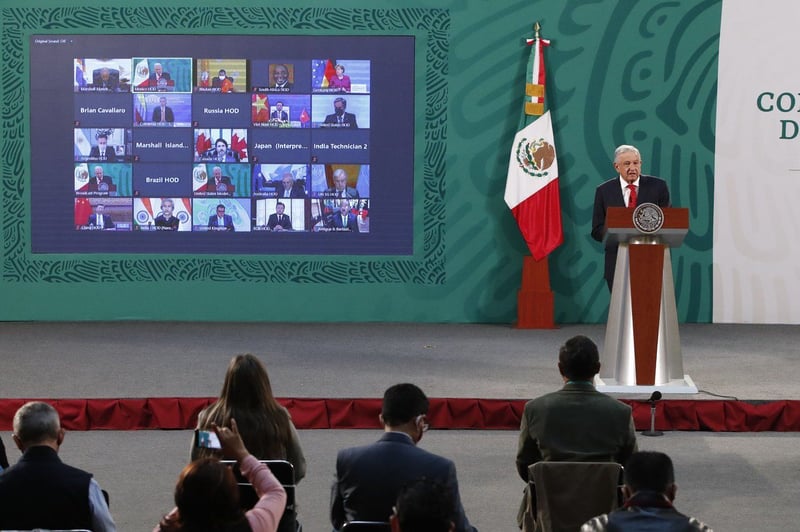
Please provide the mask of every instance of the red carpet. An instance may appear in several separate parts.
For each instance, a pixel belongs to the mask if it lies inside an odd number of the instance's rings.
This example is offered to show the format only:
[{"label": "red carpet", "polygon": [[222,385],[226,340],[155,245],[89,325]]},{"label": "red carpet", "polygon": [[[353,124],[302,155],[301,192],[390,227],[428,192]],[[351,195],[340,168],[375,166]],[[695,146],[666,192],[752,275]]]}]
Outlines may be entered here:
[{"label": "red carpet", "polygon": [[[64,428],[70,430],[109,430],[194,429],[199,411],[216,398],[159,398],[132,399],[47,399],[60,413]],[[664,400],[657,403],[656,430],[756,432],[761,431],[800,431],[800,401],[792,400],[771,401],[689,400]],[[518,430],[525,400],[450,398],[432,398],[429,419],[434,429]],[[381,399],[333,399],[287,398],[278,400],[288,408],[298,429],[377,429]],[[14,412],[29,399],[0,399],[0,430],[10,431]],[[650,427],[650,405],[645,401],[623,400],[632,406],[636,428],[641,431]]]}]

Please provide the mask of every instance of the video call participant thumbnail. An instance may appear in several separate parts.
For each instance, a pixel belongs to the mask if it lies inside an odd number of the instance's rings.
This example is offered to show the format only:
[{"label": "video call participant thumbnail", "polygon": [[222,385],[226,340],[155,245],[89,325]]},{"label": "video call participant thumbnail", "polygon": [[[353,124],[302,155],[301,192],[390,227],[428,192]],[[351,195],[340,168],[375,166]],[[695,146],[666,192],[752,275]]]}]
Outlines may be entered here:
[{"label": "video call participant thumbnail", "polygon": [[355,114],[346,112],[347,103],[346,98],[338,97],[334,99],[334,113],[327,115],[323,123],[323,127],[346,128],[350,128],[357,129],[358,127]]},{"label": "video call participant thumbnail", "polygon": [[94,167],[94,173],[92,177],[90,177],[87,189],[89,193],[97,193],[97,195],[112,195],[111,192],[116,193],[116,187],[111,176],[105,175],[103,167],[98,165]]},{"label": "video call participant thumbnail", "polygon": [[167,105],[167,98],[163,96],[158,99],[160,105],[153,109],[152,114],[152,122],[172,125],[175,121],[173,109]]},{"label": "video call participant thumbnail", "polygon": [[291,80],[289,65],[285,64],[270,64],[271,72],[271,77],[270,75],[271,82],[269,88],[277,92],[287,92],[291,91],[293,87],[293,83]]},{"label": "video call participant thumbnail", "polygon": [[342,168],[334,170],[332,178],[334,186],[327,189],[324,194],[325,197],[329,197],[355,199],[359,199],[359,193],[355,188],[347,186],[348,182],[348,176],[346,171]]},{"label": "video call participant thumbnail", "polygon": [[86,225],[99,229],[111,229],[115,227],[115,225],[110,215],[104,213],[105,207],[103,203],[98,203],[95,207],[95,212],[89,215]]},{"label": "video call participant thumbnail", "polygon": [[345,66],[341,64],[337,64],[335,67],[335,75],[329,79],[329,89],[334,89],[340,92],[344,92],[349,93],[351,90],[351,84],[350,77],[344,74],[345,70]]},{"label": "video call participant thumbnail", "polygon": [[102,161],[115,162],[117,159],[115,149],[108,145],[109,133],[104,131],[98,131],[95,136],[96,140],[96,144],[92,146],[89,155],[88,160],[95,161]]},{"label": "video call participant thumbnail", "polygon": [[211,87],[218,90],[223,93],[229,93],[234,92],[234,79],[228,76],[225,69],[220,69],[218,72],[218,76],[214,77],[211,81]]},{"label": "video call participant thumbnail", "polygon": [[350,202],[346,199],[340,201],[338,206],[339,208],[338,212],[332,216],[332,224],[335,229],[341,231],[359,232],[359,229],[356,215],[352,211]]},{"label": "video call participant thumbnail", "polygon": [[292,230],[292,224],[290,216],[284,213],[285,209],[285,203],[278,201],[276,204],[276,212],[270,215],[267,224],[268,228],[273,231],[277,231]]},{"label": "video call participant thumbnail", "polygon": [[209,217],[208,226],[209,230],[216,231],[228,231],[232,232],[235,231],[232,216],[225,214],[225,205],[219,204],[216,208],[216,214]]},{"label": "video call participant thumbnail", "polygon": [[177,231],[179,227],[180,223],[179,219],[173,215],[175,206],[173,200],[169,198],[165,198],[161,200],[161,212],[155,219],[155,224],[156,230],[165,231]]},{"label": "video call participant thumbnail", "polygon": [[295,180],[294,175],[290,172],[285,172],[281,178],[280,186],[276,187],[278,197],[285,198],[292,198],[297,199],[306,197],[306,192],[304,187],[304,183]]},{"label": "video call participant thumbnail", "polygon": [[93,73],[93,87],[99,92],[120,92],[119,75],[119,70],[103,67],[99,69],[96,69]]},{"label": "video call participant thumbnail", "polygon": [[223,174],[221,166],[213,166],[212,173],[209,178],[205,189],[207,193],[220,195],[221,196],[231,196],[235,190],[235,186],[233,185],[229,176]]},{"label": "video call participant thumbnail", "polygon": [[[152,69],[144,80],[136,84],[136,90],[157,91],[168,91],[173,90],[175,84],[170,73],[164,69],[163,65],[159,62],[155,62]],[[137,66],[137,73],[142,72],[142,67]]]},{"label": "video call participant thumbnail", "polygon": [[239,162],[239,156],[237,152],[230,149],[227,141],[223,138],[219,138],[215,141],[214,146],[206,151],[201,155],[200,160],[204,161],[227,162]]}]

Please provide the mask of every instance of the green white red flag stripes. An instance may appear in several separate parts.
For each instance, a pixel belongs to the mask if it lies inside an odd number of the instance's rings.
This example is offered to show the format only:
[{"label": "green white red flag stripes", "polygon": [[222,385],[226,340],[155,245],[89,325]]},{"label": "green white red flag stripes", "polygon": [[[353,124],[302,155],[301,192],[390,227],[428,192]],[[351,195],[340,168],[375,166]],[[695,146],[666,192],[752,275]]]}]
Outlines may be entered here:
[{"label": "green white red flag stripes", "polygon": [[[514,216],[533,257],[540,261],[563,242],[558,181],[559,174],[550,112],[547,111],[517,132],[512,143],[504,199]],[[544,89],[543,48],[549,43],[538,38],[533,40],[526,92],[532,99],[525,104],[525,116],[521,122],[525,124],[528,115],[540,114],[543,107]]]}]

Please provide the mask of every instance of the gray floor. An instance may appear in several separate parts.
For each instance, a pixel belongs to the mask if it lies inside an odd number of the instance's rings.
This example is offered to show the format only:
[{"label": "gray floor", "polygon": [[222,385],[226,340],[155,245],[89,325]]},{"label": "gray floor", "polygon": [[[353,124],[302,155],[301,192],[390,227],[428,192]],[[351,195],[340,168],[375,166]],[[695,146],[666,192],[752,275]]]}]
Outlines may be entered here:
[{"label": "gray floor", "polygon": [[[494,325],[338,324],[213,324],[116,322],[112,323],[0,323],[0,353],[5,363],[0,382],[3,398],[214,396],[219,392],[226,364],[233,353],[254,352],[266,362],[278,397],[379,397],[388,385],[405,380],[416,382],[432,397],[530,398],[559,387],[555,358],[560,343],[576,334],[588,334],[602,345],[603,327],[576,325],[549,331],[520,330]],[[678,508],[704,520],[718,530],[797,531],[800,520],[800,433],[745,433],[670,432],[660,438],[640,438],[640,448],[667,451],[677,466]],[[121,531],[150,530],[170,507],[176,476],[188,458],[190,431],[70,432],[61,451],[65,461],[91,471],[111,495],[113,513]],[[684,325],[681,329],[685,369],[704,392],[692,398],[714,398],[716,394],[752,400],[798,399],[800,326]],[[512,530],[522,486],[513,466],[516,431],[430,431],[420,445],[455,460],[467,515],[484,532]],[[299,433],[308,461],[308,476],[299,486],[300,517],[307,532],[328,531],[327,510],[336,451],[343,447],[373,441],[379,432],[366,430],[306,430]],[[10,448],[9,456],[14,462],[19,454]],[[11,444],[8,432],[1,434],[7,445]]]},{"label": "gray floor", "polygon": [[[757,530],[761,532],[797,530],[800,519],[800,480],[800,440],[797,433],[720,434],[693,432],[671,432],[660,438],[640,438],[640,448],[668,452],[676,463],[678,488],[676,507],[702,519],[717,531]],[[190,431],[70,432],[60,452],[64,460],[93,472],[99,483],[111,493],[112,512],[120,531],[148,531],[172,506],[172,492],[178,473],[188,458]],[[448,456],[456,462],[463,501],[468,517],[483,532],[515,531],[514,518],[522,488],[512,463],[517,434],[513,431],[453,431],[431,430],[420,444],[427,449]],[[370,442],[378,437],[379,432],[362,430],[300,431],[301,442],[308,459],[308,477],[297,487],[301,521],[306,532],[325,532],[329,530],[327,512],[335,455],[338,448]],[[15,450],[9,453],[13,462],[19,456]],[[3,441],[10,442],[9,433],[2,433]]]}]

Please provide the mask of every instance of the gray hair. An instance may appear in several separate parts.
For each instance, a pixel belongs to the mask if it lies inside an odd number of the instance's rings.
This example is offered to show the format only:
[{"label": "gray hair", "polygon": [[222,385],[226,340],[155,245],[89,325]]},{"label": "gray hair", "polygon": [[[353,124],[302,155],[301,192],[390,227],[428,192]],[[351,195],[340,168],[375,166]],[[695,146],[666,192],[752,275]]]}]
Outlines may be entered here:
[{"label": "gray hair", "polygon": [[624,153],[633,152],[641,159],[641,155],[639,151],[635,146],[629,145],[620,145],[615,149],[614,154],[614,161],[616,162],[619,156]]},{"label": "gray hair", "polygon": [[23,445],[27,446],[33,444],[41,443],[47,440],[55,440],[59,437],[60,423],[59,415],[54,407],[47,403],[41,402],[29,402],[25,404],[15,413],[13,421],[13,429],[14,433]]}]

